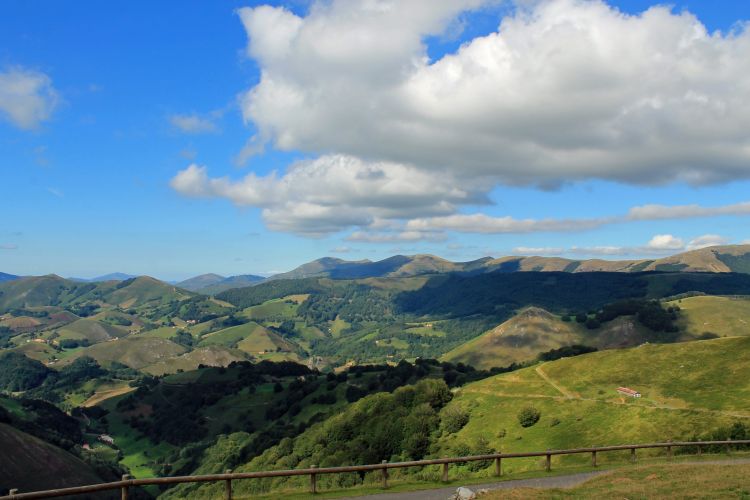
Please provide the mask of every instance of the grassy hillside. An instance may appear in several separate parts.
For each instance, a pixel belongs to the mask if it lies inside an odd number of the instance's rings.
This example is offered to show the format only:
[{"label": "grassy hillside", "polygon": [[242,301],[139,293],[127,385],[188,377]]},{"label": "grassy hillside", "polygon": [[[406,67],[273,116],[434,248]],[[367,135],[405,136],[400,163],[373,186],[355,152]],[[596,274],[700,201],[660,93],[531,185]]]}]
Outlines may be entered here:
[{"label": "grassy hillside", "polygon": [[175,357],[171,357],[143,367],[142,371],[150,374],[159,376],[172,373],[176,373],[181,370],[184,371],[196,370],[200,365],[207,366],[215,366],[224,367],[236,361],[246,361],[247,357],[243,352],[236,349],[231,349],[223,346],[211,345],[212,346],[201,347],[194,350]]},{"label": "grassy hillside", "polygon": [[65,366],[81,356],[89,356],[105,367],[109,366],[114,362],[118,362],[135,369],[141,369],[147,366],[155,364],[162,360],[178,356],[186,352],[187,348],[165,339],[134,336],[97,344],[77,351],[71,356],[56,363],[55,367]]},{"label": "grassy hillside", "polygon": [[675,305],[681,308],[681,319],[680,324],[687,334],[697,336],[709,332],[723,337],[730,336],[741,336],[750,335],[750,299],[742,297],[696,296],[670,302],[670,305]]},{"label": "grassy hillside", "polygon": [[[488,439],[490,446],[510,452],[687,438],[729,425],[738,419],[750,424],[750,338],[731,338],[666,345],[649,345],[623,350],[604,351],[555,361],[486,379],[464,387],[451,404],[470,414],[468,424],[456,434],[440,437],[440,449],[451,449],[464,442],[473,442],[480,438]],[[538,424],[526,428],[520,426],[517,416],[521,409],[531,405],[542,413]],[[625,398],[616,392],[618,386],[628,386],[643,393],[642,399]],[[533,461],[515,461],[508,466],[521,469],[534,466]]]},{"label": "grassy hillside", "polygon": [[514,362],[533,360],[539,353],[583,342],[585,328],[574,322],[564,322],[558,317],[540,308],[531,307],[524,310],[517,315],[486,333],[446,353],[441,359],[452,362],[459,362],[483,369],[499,366],[507,366]]},{"label": "grassy hillside", "polygon": [[55,337],[56,340],[73,339],[84,339],[92,344],[107,341],[114,338],[124,337],[130,332],[125,328],[116,326],[106,323],[89,319],[80,319],[63,327],[56,331],[57,335]]}]

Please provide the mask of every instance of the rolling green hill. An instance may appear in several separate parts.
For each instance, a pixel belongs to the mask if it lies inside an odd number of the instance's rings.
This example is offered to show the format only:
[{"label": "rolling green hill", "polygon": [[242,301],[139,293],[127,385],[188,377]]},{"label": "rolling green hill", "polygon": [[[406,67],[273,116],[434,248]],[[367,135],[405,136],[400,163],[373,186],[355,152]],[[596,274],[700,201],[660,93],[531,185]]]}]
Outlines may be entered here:
[{"label": "rolling green hill", "polygon": [[116,326],[106,323],[89,319],[80,319],[57,330],[56,340],[73,339],[84,339],[92,344],[126,336],[130,332],[125,328]]},{"label": "rolling green hill", "polygon": [[169,358],[176,357],[186,352],[186,348],[166,339],[150,337],[132,336],[121,339],[100,343],[78,350],[72,355],[53,365],[57,368],[68,365],[74,360],[81,356],[88,356],[94,359],[103,366],[108,367],[115,361],[135,369],[141,369]]},{"label": "rolling green hill", "polygon": [[743,336],[750,335],[750,299],[743,297],[699,296],[695,296],[669,302],[681,308],[681,317],[680,324],[689,335],[699,336],[708,332],[724,337],[729,336]]},{"label": "rolling green hill", "polygon": [[194,350],[187,352],[176,357],[171,357],[159,361],[153,364],[143,367],[141,371],[158,376],[176,373],[179,371],[187,371],[196,370],[200,366],[225,367],[234,362],[243,361],[247,360],[245,353],[237,349],[232,349],[222,346],[214,345],[204,347],[200,347]]},{"label": "rolling green hill", "polygon": [[483,369],[499,366],[506,366],[512,363],[532,360],[541,352],[582,343],[586,337],[585,327],[575,322],[564,322],[558,317],[540,308],[531,307],[522,311],[517,315],[486,333],[461,345],[445,354],[441,359],[455,363],[459,362]]}]

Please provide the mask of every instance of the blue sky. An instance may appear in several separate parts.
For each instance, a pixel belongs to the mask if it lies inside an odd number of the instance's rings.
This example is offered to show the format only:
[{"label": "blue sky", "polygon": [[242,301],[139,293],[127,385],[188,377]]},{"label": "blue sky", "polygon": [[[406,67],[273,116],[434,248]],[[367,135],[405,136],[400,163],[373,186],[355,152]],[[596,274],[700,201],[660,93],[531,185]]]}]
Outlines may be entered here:
[{"label": "blue sky", "polygon": [[[357,2],[310,6],[309,2],[52,2],[3,1],[0,10],[0,272],[87,277],[117,271],[175,280],[206,272],[233,274],[279,272],[327,254],[350,259],[380,259],[396,253],[432,253],[455,260],[520,253],[585,257],[630,258],[665,255],[711,243],[740,243],[750,239],[745,202],[750,201],[750,145],[738,130],[750,121],[745,104],[750,70],[741,56],[750,45],[741,21],[750,19],[750,4],[744,1],[678,2],[660,15],[642,16],[652,1],[561,1],[512,3],[439,0],[429,12],[420,3],[396,2],[396,14],[363,13]],[[578,32],[560,31],[558,47],[546,45],[543,27],[577,25]],[[635,39],[627,45],[600,36],[617,28]],[[705,36],[682,42],[697,22],[708,30]],[[659,65],[676,64],[677,79],[659,72]],[[632,208],[658,204],[646,217],[633,215]],[[491,66],[485,59],[502,53],[508,66]],[[255,153],[242,160],[241,150],[249,143]],[[599,123],[612,127],[612,137],[600,132]],[[297,38],[278,40],[288,27]],[[643,63],[658,54],[668,63]],[[472,81],[477,64],[486,72]],[[389,39],[376,39],[386,27]],[[679,16],[689,10],[698,20]],[[479,51],[483,39],[492,50]]]}]

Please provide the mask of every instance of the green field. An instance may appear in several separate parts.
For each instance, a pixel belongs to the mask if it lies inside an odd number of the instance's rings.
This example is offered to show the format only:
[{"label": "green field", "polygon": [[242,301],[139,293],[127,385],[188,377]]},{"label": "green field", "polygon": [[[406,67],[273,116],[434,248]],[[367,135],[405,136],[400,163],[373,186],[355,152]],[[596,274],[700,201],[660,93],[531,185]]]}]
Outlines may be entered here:
[{"label": "green field", "polygon": [[213,332],[202,336],[198,346],[201,347],[213,345],[221,345],[231,347],[237,346],[239,342],[254,335],[261,335],[260,330],[266,330],[261,326],[254,322],[250,322],[244,324],[231,327]]},{"label": "green field", "polygon": [[254,320],[272,318],[293,318],[296,314],[299,303],[291,298],[281,298],[268,301],[262,304],[244,309],[240,315]]},{"label": "green field", "polygon": [[341,332],[345,329],[350,327],[351,325],[339,316],[338,315],[332,323],[331,321],[330,331],[331,335],[335,338],[341,337]]}]

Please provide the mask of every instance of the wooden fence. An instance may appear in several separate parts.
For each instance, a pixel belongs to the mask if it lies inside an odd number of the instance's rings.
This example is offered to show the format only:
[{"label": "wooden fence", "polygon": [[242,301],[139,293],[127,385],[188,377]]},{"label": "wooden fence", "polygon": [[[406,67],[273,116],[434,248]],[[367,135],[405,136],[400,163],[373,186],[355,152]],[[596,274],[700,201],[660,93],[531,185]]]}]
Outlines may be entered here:
[{"label": "wooden fence", "polygon": [[156,485],[171,485],[185,483],[212,482],[225,482],[225,499],[232,500],[232,480],[302,476],[310,476],[310,493],[317,493],[317,475],[381,471],[382,487],[388,488],[388,469],[442,465],[442,482],[449,481],[449,464],[476,461],[494,461],[494,476],[502,476],[502,460],[516,458],[545,457],[545,471],[552,471],[552,456],[562,455],[591,454],[591,466],[597,467],[597,454],[605,452],[630,450],[630,461],[636,462],[636,450],[643,449],[666,448],[668,457],[672,459],[674,447],[695,447],[699,456],[705,448],[711,446],[724,446],[729,454],[731,446],[750,445],[750,440],[726,440],[724,441],[672,442],[621,445],[558,450],[549,450],[538,452],[500,453],[482,455],[433,459],[391,463],[384,461],[379,464],[319,468],[314,465],[305,469],[282,470],[238,473],[228,472],[221,474],[134,479],[126,475],[120,481],[76,487],[25,493],[11,490],[9,495],[0,497],[0,500],[40,499],[98,492],[110,490],[120,490],[122,500],[128,500],[129,487]]}]

